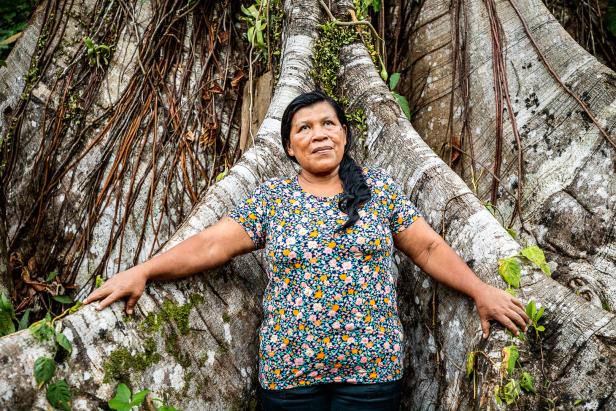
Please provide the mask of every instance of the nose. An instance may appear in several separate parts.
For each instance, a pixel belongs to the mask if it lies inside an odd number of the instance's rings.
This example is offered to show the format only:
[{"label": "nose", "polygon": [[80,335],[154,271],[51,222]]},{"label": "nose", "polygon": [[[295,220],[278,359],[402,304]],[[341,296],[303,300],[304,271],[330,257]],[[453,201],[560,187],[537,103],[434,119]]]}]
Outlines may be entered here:
[{"label": "nose", "polygon": [[329,138],[329,136],[328,132],[326,128],[322,126],[315,126],[313,129],[313,139],[318,141]]}]

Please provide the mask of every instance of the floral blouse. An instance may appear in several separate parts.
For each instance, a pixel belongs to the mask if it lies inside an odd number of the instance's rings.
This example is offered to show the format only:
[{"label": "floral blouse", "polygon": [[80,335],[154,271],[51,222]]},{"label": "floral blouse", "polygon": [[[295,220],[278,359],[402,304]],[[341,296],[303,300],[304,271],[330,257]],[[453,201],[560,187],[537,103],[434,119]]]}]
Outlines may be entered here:
[{"label": "floral blouse", "polygon": [[285,389],[297,386],[332,382],[371,383],[391,381],[402,378],[403,333],[397,310],[395,285],[391,273],[392,235],[403,230],[421,216],[391,177],[382,170],[364,168],[363,171],[373,196],[359,211],[360,219],[351,227],[342,232],[335,232],[349,217],[337,207],[341,194],[330,197],[318,197],[305,192],[299,184],[297,177],[269,179],[258,187],[251,196],[233,210],[229,216],[244,227],[257,248],[263,248],[269,282],[263,297],[264,318],[259,331],[259,383],[266,389]]}]

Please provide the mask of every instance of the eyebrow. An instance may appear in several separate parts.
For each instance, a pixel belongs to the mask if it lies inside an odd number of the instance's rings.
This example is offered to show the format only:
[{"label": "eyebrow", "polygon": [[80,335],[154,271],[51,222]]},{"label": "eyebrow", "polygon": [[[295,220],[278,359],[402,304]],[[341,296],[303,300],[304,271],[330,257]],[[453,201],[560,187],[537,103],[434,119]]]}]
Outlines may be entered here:
[{"label": "eyebrow", "polygon": [[[329,120],[333,120],[334,117],[329,115],[323,117],[319,120],[322,121]],[[308,121],[304,120],[304,121],[297,122],[296,125],[301,125],[308,124]]]}]

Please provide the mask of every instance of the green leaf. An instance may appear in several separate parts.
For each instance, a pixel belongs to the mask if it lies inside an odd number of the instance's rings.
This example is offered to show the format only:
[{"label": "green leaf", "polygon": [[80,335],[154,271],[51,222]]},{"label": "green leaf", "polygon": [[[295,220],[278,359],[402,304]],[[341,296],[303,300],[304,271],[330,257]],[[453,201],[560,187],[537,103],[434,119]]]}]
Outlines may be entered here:
[{"label": "green leaf", "polygon": [[551,273],[549,267],[546,262],[545,256],[543,252],[537,245],[533,245],[525,248],[521,250],[521,254],[538,267],[544,270],[547,265],[548,272],[543,271],[550,276]]},{"label": "green leaf", "polygon": [[149,389],[145,389],[143,390],[138,392],[133,395],[131,403],[132,406],[138,406],[142,404],[150,390]]},{"label": "green leaf", "polygon": [[19,328],[17,329],[22,330],[28,328],[29,318],[30,313],[31,311],[29,307],[28,309],[26,309],[21,318],[19,322]]},{"label": "green leaf", "polygon": [[183,411],[172,406],[164,405],[158,408],[157,407],[157,411]]},{"label": "green leaf", "polygon": [[104,282],[103,278],[99,275],[97,275],[95,281],[95,288],[99,288],[103,283]]},{"label": "green leaf", "polygon": [[470,376],[473,372],[475,367],[475,363],[476,353],[474,352],[470,352],[467,357],[466,368],[467,376]]},{"label": "green leaf", "polygon": [[529,373],[525,371],[523,371],[520,380],[520,385],[523,390],[529,393],[536,393],[536,389],[535,389],[533,376]]},{"label": "green leaf", "polygon": [[380,10],[381,5],[380,0],[372,0],[371,5],[374,11],[378,13]]},{"label": "green leaf", "polygon": [[388,74],[385,66],[381,64],[382,68],[380,72],[380,75],[383,81],[387,81],[388,79]]},{"label": "green leaf", "polygon": [[527,315],[530,319],[533,319],[536,314],[536,304],[534,300],[530,300],[527,304],[525,308],[525,311]]},{"label": "green leaf", "polygon": [[35,379],[39,387],[51,380],[55,372],[56,366],[55,362],[52,358],[46,357],[39,357],[34,364],[34,373]]},{"label": "green leaf", "polygon": [[92,40],[88,37],[84,37],[84,39],[83,40],[85,45],[88,50],[89,51],[94,49],[94,44]]},{"label": "green leaf", "polygon": [[517,361],[519,357],[519,352],[517,346],[511,345],[503,348],[502,353],[503,358],[501,366],[501,375],[511,375],[515,367]]},{"label": "green leaf", "polygon": [[510,405],[517,401],[521,393],[520,385],[516,379],[510,379],[508,383],[505,385],[503,394],[505,402]]},{"label": "green leaf", "polygon": [[71,297],[64,295],[58,295],[56,296],[52,296],[52,297],[54,300],[63,304],[73,304],[73,301]]},{"label": "green leaf", "polygon": [[225,169],[222,172],[217,175],[215,181],[218,182],[225,178],[229,171],[227,167],[225,165]]},{"label": "green leaf", "polygon": [[534,318],[532,319],[537,322],[541,319],[541,318],[544,312],[545,308],[546,307],[541,307],[537,312]]},{"label": "green leaf", "polygon": [[494,396],[495,400],[498,405],[502,405],[502,399],[500,393],[500,385],[499,387],[498,385],[494,387]]},{"label": "green leaf", "polygon": [[128,411],[132,408],[131,401],[131,392],[129,388],[124,384],[120,383],[116,390],[116,394],[114,398],[108,402],[109,407],[113,410],[122,411]]},{"label": "green leaf", "polygon": [[609,2],[608,5],[606,16],[606,26],[608,30],[612,33],[612,35],[616,36],[616,6],[613,2]]},{"label": "green leaf", "polygon": [[57,271],[54,271],[50,272],[46,280],[46,282],[51,282],[58,274],[58,272]]},{"label": "green leaf", "polygon": [[487,201],[484,205],[489,212],[493,215],[495,215],[495,211],[494,207],[491,202]]},{"label": "green leaf", "polygon": [[71,343],[66,336],[62,333],[58,333],[57,335],[56,333],[56,340],[57,344],[63,348],[68,354],[71,354],[72,350],[72,345]]},{"label": "green leaf", "polygon": [[506,228],[506,230],[510,236],[514,239],[518,238],[517,237],[517,235],[516,231],[510,228]]},{"label": "green leaf", "polygon": [[391,91],[394,91],[399,82],[400,78],[400,73],[393,73],[389,79],[389,87]]},{"label": "green leaf", "polygon": [[548,277],[551,277],[551,270],[550,266],[546,263],[542,263],[539,267]]},{"label": "green leaf", "polygon": [[10,314],[8,312],[4,311],[0,311],[0,337],[3,336],[8,335],[15,332],[15,326],[12,319]]},{"label": "green leaf", "polygon": [[39,341],[46,341],[50,339],[55,335],[55,331],[51,325],[51,317],[48,312],[45,318],[30,325],[29,329],[35,338]]},{"label": "green leaf", "polygon": [[6,312],[13,317],[14,317],[14,312],[11,300],[4,294],[0,294],[0,311]]},{"label": "green leaf", "polygon": [[499,273],[505,282],[512,287],[516,288],[520,288],[521,270],[521,266],[516,257],[507,257],[509,258],[499,259]]},{"label": "green leaf", "polygon": [[253,27],[249,27],[247,31],[247,37],[249,41],[251,44],[255,44],[254,33],[255,28]]},{"label": "green leaf", "polygon": [[66,411],[70,411],[69,401],[71,400],[71,393],[68,385],[64,379],[61,380],[49,385],[48,386],[46,395],[49,402],[54,408],[58,408],[62,409]]},{"label": "green leaf", "polygon": [[395,92],[392,92],[393,95],[397,102],[400,106],[403,112],[410,122],[411,116],[409,104],[407,100],[404,96],[402,96]]},{"label": "green leaf", "polygon": [[506,292],[514,297],[517,297],[517,293],[516,290],[510,287],[506,288],[508,289],[505,289]]}]

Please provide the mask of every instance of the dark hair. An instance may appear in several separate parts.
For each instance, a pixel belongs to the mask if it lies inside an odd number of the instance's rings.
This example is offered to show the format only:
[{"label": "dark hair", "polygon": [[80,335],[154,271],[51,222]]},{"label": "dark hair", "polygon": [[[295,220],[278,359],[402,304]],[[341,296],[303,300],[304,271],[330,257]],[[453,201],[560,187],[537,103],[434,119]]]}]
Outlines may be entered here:
[{"label": "dark hair", "polygon": [[343,231],[355,224],[359,218],[358,212],[362,205],[368,201],[371,197],[371,191],[366,181],[361,169],[350,155],[349,152],[353,144],[352,133],[347,119],[343,109],[335,100],[320,91],[316,90],[311,92],[303,93],[292,100],[285,110],[281,123],[281,138],[284,151],[290,159],[297,163],[295,157],[289,155],[288,150],[290,142],[291,123],[292,119],[296,112],[305,107],[324,101],[330,104],[335,111],[338,119],[342,125],[346,127],[346,143],[342,160],[339,169],[339,176],[342,181],[344,192],[338,203],[339,209],[347,214],[350,218],[341,226],[336,231]]}]

